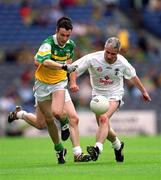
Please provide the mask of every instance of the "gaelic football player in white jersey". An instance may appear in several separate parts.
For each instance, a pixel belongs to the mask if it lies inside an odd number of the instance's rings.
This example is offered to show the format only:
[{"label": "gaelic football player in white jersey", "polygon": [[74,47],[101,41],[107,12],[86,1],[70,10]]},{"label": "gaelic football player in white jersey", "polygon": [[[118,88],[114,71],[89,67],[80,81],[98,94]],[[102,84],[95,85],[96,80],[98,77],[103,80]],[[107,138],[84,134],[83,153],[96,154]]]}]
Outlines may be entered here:
[{"label": "gaelic football player in white jersey", "polygon": [[148,93],[138,77],[134,68],[127,60],[126,58],[119,54],[121,47],[121,43],[116,37],[112,37],[106,40],[105,46],[103,51],[96,52],[86,55],[79,59],[74,62],[73,65],[77,65],[76,73],[75,78],[72,82],[70,88],[74,92],[80,90],[76,83],[76,77],[88,70],[90,76],[90,80],[92,88],[92,96],[101,95],[105,96],[110,102],[109,108],[107,112],[101,115],[96,115],[98,125],[98,129],[96,135],[96,142],[94,146],[87,146],[87,150],[91,157],[93,161],[96,161],[103,150],[103,145],[106,139],[106,138],[111,142],[114,149],[115,158],[117,162],[123,162],[124,160],[123,147],[124,149],[124,143],[120,141],[116,134],[110,125],[110,117],[114,114],[121,104],[123,104],[122,100],[124,93],[124,87],[123,80],[124,78],[130,80],[140,91],[145,101],[152,101]]}]

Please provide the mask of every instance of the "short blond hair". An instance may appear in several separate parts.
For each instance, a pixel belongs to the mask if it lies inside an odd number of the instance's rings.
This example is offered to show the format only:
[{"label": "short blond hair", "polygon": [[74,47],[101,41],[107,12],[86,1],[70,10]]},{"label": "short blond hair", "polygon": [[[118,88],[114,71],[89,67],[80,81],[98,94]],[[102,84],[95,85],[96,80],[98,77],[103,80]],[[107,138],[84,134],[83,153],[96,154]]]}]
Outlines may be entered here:
[{"label": "short blond hair", "polygon": [[121,48],[121,43],[119,39],[116,37],[111,37],[109,38],[108,38],[105,44],[105,46],[106,48],[108,44],[113,45],[111,46],[115,49],[118,49],[119,52]]}]

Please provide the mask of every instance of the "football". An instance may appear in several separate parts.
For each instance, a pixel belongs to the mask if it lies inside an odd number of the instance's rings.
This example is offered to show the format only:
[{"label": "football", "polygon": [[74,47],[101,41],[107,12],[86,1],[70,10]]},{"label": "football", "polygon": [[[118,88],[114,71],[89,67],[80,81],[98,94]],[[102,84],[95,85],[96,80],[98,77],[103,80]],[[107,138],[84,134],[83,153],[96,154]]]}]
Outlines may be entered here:
[{"label": "football", "polygon": [[107,98],[103,96],[100,95],[98,96],[93,97],[90,103],[90,107],[91,111],[95,113],[97,115],[103,114],[104,113],[108,111],[109,106],[109,102]]}]

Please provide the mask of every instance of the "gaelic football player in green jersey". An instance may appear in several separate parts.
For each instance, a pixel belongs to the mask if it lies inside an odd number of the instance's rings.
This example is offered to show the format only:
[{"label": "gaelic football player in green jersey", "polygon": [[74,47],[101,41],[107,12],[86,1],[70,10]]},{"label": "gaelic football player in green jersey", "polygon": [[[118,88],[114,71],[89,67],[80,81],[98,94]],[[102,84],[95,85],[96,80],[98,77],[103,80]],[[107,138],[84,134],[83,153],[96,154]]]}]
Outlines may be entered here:
[{"label": "gaelic football player in green jersey", "polygon": [[36,115],[24,111],[19,107],[16,108],[15,111],[11,112],[8,118],[8,121],[11,122],[17,119],[23,119],[30,124],[39,129],[47,127],[50,136],[54,144],[54,147],[57,153],[58,161],[59,164],[65,164],[65,157],[67,150],[63,146],[59,138],[58,130],[56,125],[54,121],[53,122],[53,117],[61,122],[62,128],[62,139],[65,140],[69,137],[69,130],[66,123],[62,120],[66,119],[65,112],[69,118],[70,122],[70,135],[73,146],[74,162],[86,162],[90,160],[90,156],[87,154],[83,154],[80,145],[79,135],[78,124],[79,119],[72,101],[71,100],[67,87],[68,82],[67,73],[71,73],[76,70],[76,66],[68,64],[73,58],[75,45],[73,41],[69,39],[71,35],[73,27],[70,19],[66,17],[61,17],[57,22],[56,33],[44,40],[37,53],[35,57],[35,62],[38,66],[35,75],[34,95],[37,103],[36,110]]}]

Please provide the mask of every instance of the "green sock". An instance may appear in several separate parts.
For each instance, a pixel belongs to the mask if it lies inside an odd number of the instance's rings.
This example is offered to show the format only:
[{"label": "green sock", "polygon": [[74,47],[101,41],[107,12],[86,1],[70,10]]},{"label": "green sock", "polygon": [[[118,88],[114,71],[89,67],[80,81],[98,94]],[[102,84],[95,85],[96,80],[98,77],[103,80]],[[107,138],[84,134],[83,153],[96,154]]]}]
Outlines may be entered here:
[{"label": "green sock", "polygon": [[60,123],[61,123],[61,127],[65,125],[66,123],[67,125],[69,121],[67,115],[66,118],[61,120]]},{"label": "green sock", "polygon": [[54,147],[56,151],[62,151],[64,148],[62,144],[63,143],[58,143],[60,144],[55,144]]}]

